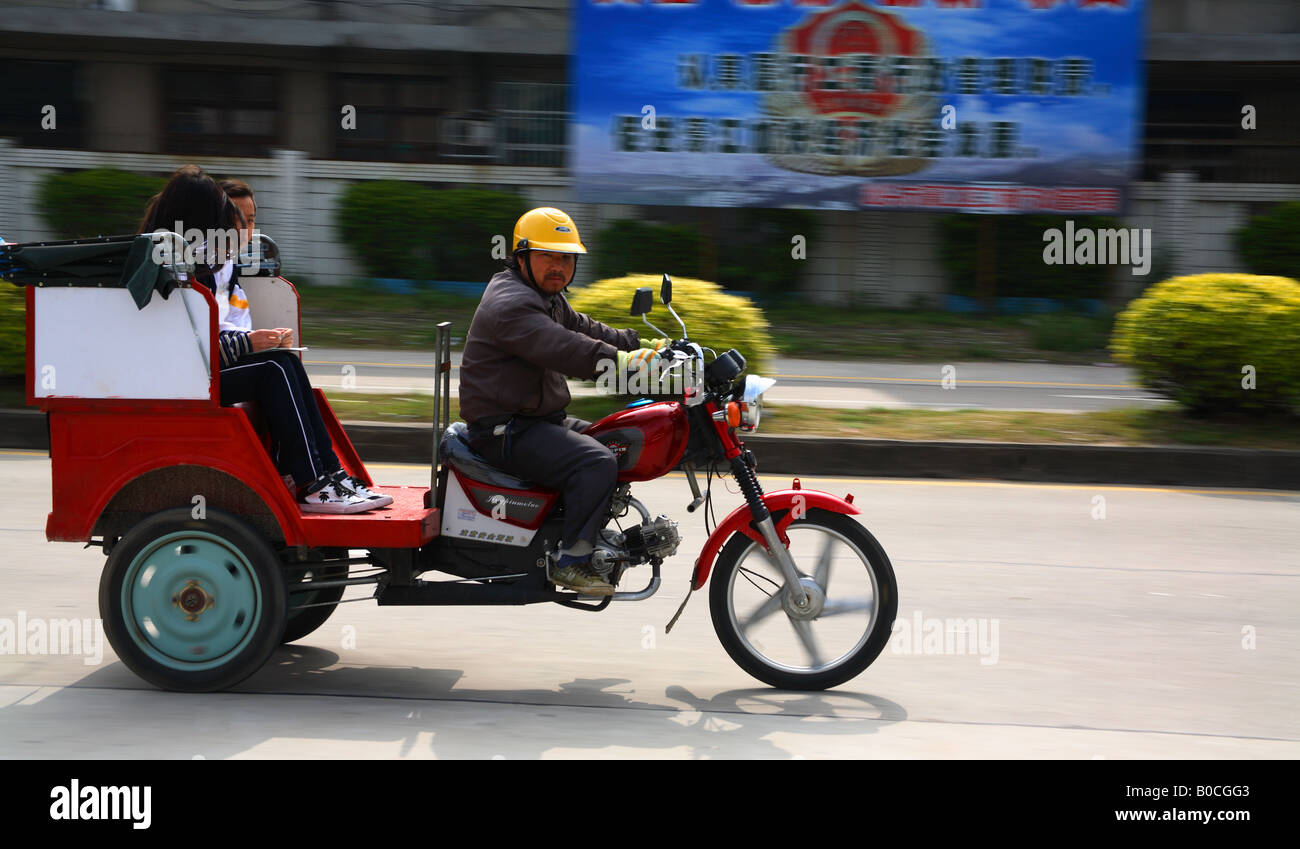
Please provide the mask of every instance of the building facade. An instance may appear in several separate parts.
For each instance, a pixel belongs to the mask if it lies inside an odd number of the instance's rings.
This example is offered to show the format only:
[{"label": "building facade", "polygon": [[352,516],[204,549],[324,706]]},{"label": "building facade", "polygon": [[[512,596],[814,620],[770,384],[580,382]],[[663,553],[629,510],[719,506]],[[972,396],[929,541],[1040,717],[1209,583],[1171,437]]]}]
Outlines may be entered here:
[{"label": "building facade", "polygon": [[[351,180],[397,179],[444,187],[474,185],[516,190],[534,202],[565,207],[588,235],[617,218],[690,219],[691,210],[574,203],[565,159],[571,19],[568,0],[509,0],[390,3],[290,0],[32,0],[0,4],[0,233],[13,241],[52,237],[33,210],[37,186],[47,173],[105,166],[162,175],[190,161],[220,176],[242,176],[259,195],[259,226],[280,242],[288,275],[321,283],[345,283],[363,272],[333,231],[335,201]],[[1232,231],[1277,201],[1300,198],[1300,5],[1290,0],[1149,0],[1145,62],[1147,91],[1143,167],[1127,217],[1127,226],[1151,228],[1157,253],[1177,272],[1242,270],[1232,247]],[[937,257],[939,214],[922,212],[822,212],[801,285],[809,296],[827,303],[904,306],[939,302],[948,285]],[[1115,298],[1126,299],[1151,281],[1116,273]],[[1245,106],[1253,107],[1254,128],[1242,126]]]}]

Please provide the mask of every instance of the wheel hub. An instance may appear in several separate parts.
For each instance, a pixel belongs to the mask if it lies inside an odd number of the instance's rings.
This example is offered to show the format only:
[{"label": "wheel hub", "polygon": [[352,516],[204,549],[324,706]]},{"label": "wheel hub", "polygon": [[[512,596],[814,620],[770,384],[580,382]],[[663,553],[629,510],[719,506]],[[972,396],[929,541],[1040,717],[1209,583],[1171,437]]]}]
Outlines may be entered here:
[{"label": "wheel hub", "polygon": [[796,605],[788,592],[783,593],[782,605],[789,618],[800,620],[811,620],[819,617],[825,603],[826,597],[821,587],[811,578],[803,576],[800,580],[800,586],[805,595],[804,604]]},{"label": "wheel hub", "polygon": [[208,594],[197,580],[190,579],[183,589],[172,597],[172,604],[183,611],[187,620],[192,622],[198,620],[201,614],[212,608],[214,604],[214,597]]}]

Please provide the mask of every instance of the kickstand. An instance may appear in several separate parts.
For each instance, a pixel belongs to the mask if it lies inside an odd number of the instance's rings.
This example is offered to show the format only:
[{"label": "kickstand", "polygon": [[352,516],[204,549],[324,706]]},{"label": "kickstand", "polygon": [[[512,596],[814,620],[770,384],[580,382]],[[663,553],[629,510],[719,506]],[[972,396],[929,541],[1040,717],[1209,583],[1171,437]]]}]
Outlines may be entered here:
[{"label": "kickstand", "polygon": [[669,634],[683,612],[686,605],[692,596],[694,591],[693,583],[686,596],[674,615],[665,628],[665,634]]}]

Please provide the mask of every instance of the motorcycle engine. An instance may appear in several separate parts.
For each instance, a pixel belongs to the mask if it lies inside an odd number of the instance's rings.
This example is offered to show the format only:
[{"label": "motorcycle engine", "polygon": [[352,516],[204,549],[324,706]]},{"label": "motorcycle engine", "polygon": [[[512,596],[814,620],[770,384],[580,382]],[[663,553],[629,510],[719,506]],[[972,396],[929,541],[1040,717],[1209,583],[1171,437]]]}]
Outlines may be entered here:
[{"label": "motorcycle engine", "polygon": [[622,533],[609,529],[602,530],[596,547],[592,554],[591,565],[594,570],[616,584],[628,566],[657,559],[661,561],[675,554],[680,542],[680,536],[677,531],[677,523],[662,515],[656,519],[634,526]]},{"label": "motorcycle engine", "polygon": [[602,529],[599,534],[599,541],[593,551],[590,564],[594,571],[617,585],[624,571],[634,562],[623,543],[623,534],[611,529]]},{"label": "motorcycle engine", "polygon": [[663,560],[675,554],[680,542],[680,536],[677,530],[677,524],[664,514],[655,519],[630,528],[624,534],[624,545],[636,561]]}]

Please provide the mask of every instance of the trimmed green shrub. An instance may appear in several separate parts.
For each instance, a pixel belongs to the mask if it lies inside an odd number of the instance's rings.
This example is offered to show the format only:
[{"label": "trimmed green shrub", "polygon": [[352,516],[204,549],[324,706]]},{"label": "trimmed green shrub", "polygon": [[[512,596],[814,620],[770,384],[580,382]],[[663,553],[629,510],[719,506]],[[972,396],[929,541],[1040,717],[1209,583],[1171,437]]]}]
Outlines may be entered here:
[{"label": "trimmed green shrub", "polygon": [[0,379],[23,375],[25,371],[25,347],[26,346],[24,288],[0,280]]},{"label": "trimmed green shrub", "polygon": [[493,257],[493,236],[500,235],[505,238],[504,250],[509,255],[514,223],[533,206],[519,195],[489,190],[468,188],[435,191],[432,206],[434,232],[428,238],[437,279],[453,281],[487,281],[504,266],[504,260]]},{"label": "trimmed green shrub", "polygon": [[166,185],[166,179],[111,169],[94,169],[66,174],[49,174],[42,179],[36,199],[37,210],[47,227],[66,239],[129,234],[137,232],[150,199]]},{"label": "trimmed green shrub", "polygon": [[663,274],[693,276],[700,274],[700,236],[697,228],[686,225],[668,225],[626,219],[613,222],[599,231],[596,239],[595,274],[603,279],[632,274]]},{"label": "trimmed green shrub", "polygon": [[335,225],[338,238],[347,245],[369,274],[376,277],[421,279],[433,277],[432,262],[428,252],[433,220],[433,191],[414,183],[392,180],[353,183],[341,196],[335,211]]},{"label": "trimmed green shrub", "polygon": [[[804,210],[768,209],[719,210],[716,263],[718,282],[726,288],[769,294],[796,292],[807,261],[792,256],[792,237],[803,236],[805,253],[815,236],[817,218],[815,213]],[[706,259],[699,224],[662,224],[628,219],[614,222],[599,231],[596,237],[595,269],[599,277],[615,277],[628,274],[669,274],[673,276],[696,277],[706,272]]]},{"label": "trimmed green shrub", "polygon": [[[673,277],[673,308],[685,323],[691,339],[720,353],[734,347],[746,357],[749,373],[761,374],[771,366],[775,352],[767,322],[761,310],[744,297],[725,293],[716,283],[690,278]],[[650,322],[675,338],[680,336],[681,328],[658,299],[662,275],[633,275],[601,280],[574,291],[569,299],[574,309],[615,328],[634,327],[645,341],[656,334],[639,319],[628,314],[636,288],[651,287],[655,293],[655,306],[647,316]]]},{"label": "trimmed green shrub", "polygon": [[[1033,297],[1066,299],[1107,298],[1112,267],[1107,265],[1048,265],[1043,261],[1044,232],[1051,228],[1064,229],[1067,217],[1054,215],[1004,215],[991,217],[994,234],[994,296],[999,297]],[[940,260],[947,273],[952,294],[970,296],[977,295],[978,240],[981,215],[958,215],[945,216],[940,223]],[[1116,219],[1100,216],[1072,217],[1076,231],[1083,228],[1108,229],[1123,226]]]},{"label": "trimmed green shrub", "polygon": [[798,292],[801,276],[808,262],[793,256],[793,236],[803,236],[805,257],[815,237],[817,214],[811,211],[784,209],[747,209],[742,209],[738,223],[738,231],[733,237],[720,239],[717,277],[729,288],[771,295],[777,295]]},{"label": "trimmed green shrub", "polygon": [[1281,204],[1265,215],[1253,216],[1247,225],[1234,233],[1237,251],[1243,262],[1252,273],[1263,275],[1276,275],[1300,280],[1300,200]]},{"label": "trimmed green shrub", "polygon": [[1199,414],[1277,410],[1300,411],[1300,283],[1288,278],[1232,274],[1203,274],[1169,279],[1151,287],[1118,316],[1111,347],[1119,360],[1136,368],[1142,385]]},{"label": "trimmed green shrub", "polygon": [[502,235],[508,244],[515,220],[530,207],[519,195],[479,189],[453,189],[437,190],[406,181],[385,180],[355,183],[344,192],[335,211],[336,235],[351,248],[368,274],[374,277],[430,280],[485,281],[503,266],[503,260],[493,257],[493,236]]}]

